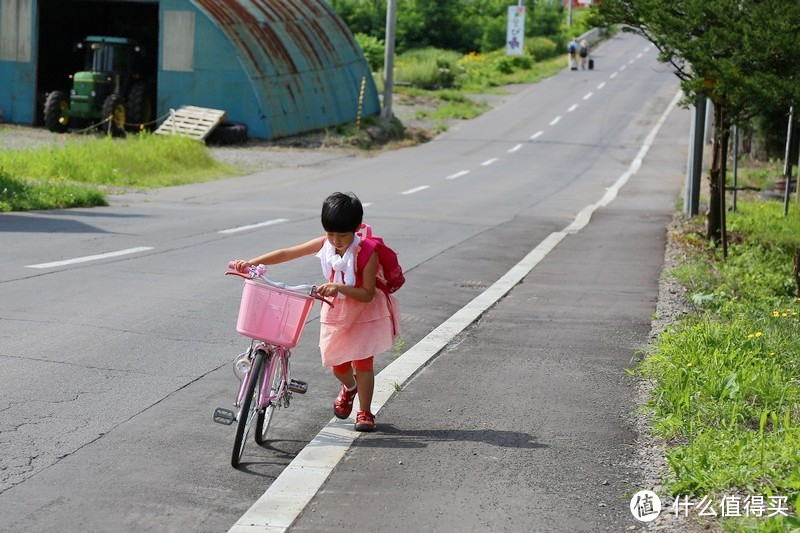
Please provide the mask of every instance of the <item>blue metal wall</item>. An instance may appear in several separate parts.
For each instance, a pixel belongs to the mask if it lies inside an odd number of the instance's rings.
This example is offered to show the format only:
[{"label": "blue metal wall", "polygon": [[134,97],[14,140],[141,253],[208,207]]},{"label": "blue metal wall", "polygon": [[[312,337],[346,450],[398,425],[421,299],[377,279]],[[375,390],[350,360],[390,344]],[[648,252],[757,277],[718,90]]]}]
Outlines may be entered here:
[{"label": "blue metal wall", "polygon": [[[19,19],[25,19],[29,23],[29,27],[16,29],[21,34],[30,35],[30,56],[28,61],[4,60],[0,59],[0,111],[2,111],[4,122],[31,124],[35,118],[36,99],[35,95],[36,81],[36,64],[38,35],[35,22],[37,18],[37,3],[33,1],[27,2],[20,1],[15,3],[21,12]],[[0,19],[0,29],[4,21]]]}]

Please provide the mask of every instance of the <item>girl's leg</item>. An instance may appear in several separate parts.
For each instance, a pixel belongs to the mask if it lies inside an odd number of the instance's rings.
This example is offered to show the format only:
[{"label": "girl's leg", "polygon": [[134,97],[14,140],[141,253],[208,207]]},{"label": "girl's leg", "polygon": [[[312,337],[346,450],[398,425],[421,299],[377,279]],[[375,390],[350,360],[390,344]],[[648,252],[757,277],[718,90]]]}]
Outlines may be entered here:
[{"label": "girl's leg", "polygon": [[351,389],[356,385],[356,380],[353,374],[353,369],[350,363],[345,363],[347,364],[335,366],[332,368],[334,375],[346,388]]},{"label": "girl's leg", "polygon": [[355,380],[358,385],[358,393],[360,405],[360,410],[371,413],[371,404],[374,388],[374,370],[356,370]]},{"label": "girl's leg", "polygon": [[342,384],[342,388],[334,401],[334,414],[337,418],[346,419],[352,411],[353,402],[356,395],[356,380],[353,374],[353,369],[350,363],[334,366],[332,369],[335,376]]}]

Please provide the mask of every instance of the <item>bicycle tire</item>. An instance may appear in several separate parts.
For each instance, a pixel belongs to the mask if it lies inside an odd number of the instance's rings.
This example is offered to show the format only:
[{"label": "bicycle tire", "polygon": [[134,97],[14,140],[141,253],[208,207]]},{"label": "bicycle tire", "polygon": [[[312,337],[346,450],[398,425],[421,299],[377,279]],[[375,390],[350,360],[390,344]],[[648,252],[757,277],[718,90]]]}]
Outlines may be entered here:
[{"label": "bicycle tire", "polygon": [[[257,412],[255,435],[255,442],[260,445],[266,441],[266,435],[274,413],[277,404],[281,399],[279,397],[275,404],[271,403],[265,408],[264,412]],[[269,374],[266,378],[265,383],[269,383],[270,389],[270,396],[276,395],[284,383],[284,376],[283,367],[284,357],[280,354],[276,353],[271,356],[275,358],[275,364],[270,366]]]},{"label": "bicycle tire", "polygon": [[237,418],[237,425],[231,459],[231,464],[234,468],[238,467],[245,447],[247,435],[255,413],[257,409],[257,402],[252,402],[258,393],[258,389],[257,385],[261,380],[261,371],[266,353],[262,350],[258,350],[255,355],[250,373],[248,375],[248,381]]}]

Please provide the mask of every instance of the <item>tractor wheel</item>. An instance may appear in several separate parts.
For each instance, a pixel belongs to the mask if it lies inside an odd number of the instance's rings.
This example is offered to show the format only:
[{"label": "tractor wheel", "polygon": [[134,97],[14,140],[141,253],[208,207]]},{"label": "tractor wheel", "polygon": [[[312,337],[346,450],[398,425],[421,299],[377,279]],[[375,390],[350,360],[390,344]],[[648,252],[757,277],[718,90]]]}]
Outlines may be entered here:
[{"label": "tractor wheel", "polygon": [[63,91],[52,91],[47,96],[44,107],[44,119],[47,129],[52,132],[66,132],[69,122],[69,98]]},{"label": "tractor wheel", "polygon": [[102,108],[102,119],[110,118],[110,123],[104,126],[114,136],[119,136],[123,135],[127,117],[125,101],[121,94],[112,94],[107,97],[104,102]]},{"label": "tractor wheel", "polygon": [[[151,98],[146,84],[142,82],[136,82],[129,91],[127,100],[128,122],[132,124],[131,128],[140,129],[141,125],[149,122],[153,120],[153,107]],[[143,127],[152,130],[153,124],[148,124]]]},{"label": "tractor wheel", "polygon": [[210,133],[207,139],[208,144],[225,146],[227,145],[244,144],[248,139],[248,130],[246,124],[238,122],[222,122]]}]

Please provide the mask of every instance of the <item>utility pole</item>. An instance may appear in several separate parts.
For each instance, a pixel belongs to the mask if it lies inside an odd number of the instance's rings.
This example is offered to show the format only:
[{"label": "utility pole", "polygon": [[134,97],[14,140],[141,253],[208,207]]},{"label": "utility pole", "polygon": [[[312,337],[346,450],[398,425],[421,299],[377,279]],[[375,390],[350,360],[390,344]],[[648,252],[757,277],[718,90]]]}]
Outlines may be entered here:
[{"label": "utility pole", "polygon": [[383,79],[384,91],[383,104],[383,108],[381,112],[381,119],[385,121],[391,120],[393,115],[392,110],[393,80],[396,15],[396,0],[387,0],[387,11],[385,41],[385,55]]},{"label": "utility pole", "polygon": [[568,30],[571,26],[572,16],[573,0],[568,0],[568,6],[567,25]]},{"label": "utility pole", "polygon": [[791,194],[792,174],[792,161],[790,160],[791,148],[794,143],[794,106],[790,107],[787,131],[787,136],[785,152],[785,160],[784,171],[785,181],[783,215],[785,219],[788,216],[789,200]]}]

